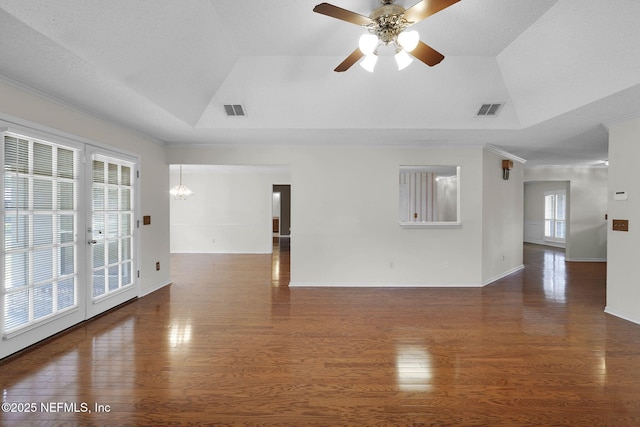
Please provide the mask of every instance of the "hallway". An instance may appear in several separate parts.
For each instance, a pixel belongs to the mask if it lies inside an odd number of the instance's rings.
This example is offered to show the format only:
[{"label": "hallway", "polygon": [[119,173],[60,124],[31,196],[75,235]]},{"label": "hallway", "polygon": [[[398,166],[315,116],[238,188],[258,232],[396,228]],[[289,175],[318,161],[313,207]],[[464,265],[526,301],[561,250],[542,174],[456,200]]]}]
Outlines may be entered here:
[{"label": "hallway", "polygon": [[[489,425],[493,426],[558,425],[638,425],[640,418],[640,344],[640,326],[605,314],[605,263],[565,263],[563,250],[526,244],[525,269],[484,288],[287,288],[288,250],[272,255],[172,255],[173,284],[0,364],[4,403],[35,402],[40,409],[34,413],[0,413],[0,425],[25,426],[67,422],[71,425],[187,425],[205,421],[212,425],[362,426],[367,425]],[[39,405],[48,402],[83,402],[109,405],[109,413],[42,412]]]}]

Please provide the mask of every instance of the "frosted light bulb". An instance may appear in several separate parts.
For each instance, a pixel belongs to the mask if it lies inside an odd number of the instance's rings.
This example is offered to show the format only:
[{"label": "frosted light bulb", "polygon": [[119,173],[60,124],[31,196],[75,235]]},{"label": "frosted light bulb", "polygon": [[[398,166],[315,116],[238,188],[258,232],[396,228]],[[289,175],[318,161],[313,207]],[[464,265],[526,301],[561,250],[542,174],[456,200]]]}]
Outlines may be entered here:
[{"label": "frosted light bulb", "polygon": [[378,39],[376,35],[370,34],[363,34],[359,40],[359,50],[366,55],[372,55],[375,50],[378,44]]},{"label": "frosted light bulb", "polygon": [[370,72],[373,72],[377,61],[377,55],[371,55],[367,55],[364,60],[363,59],[360,63],[361,67]]},{"label": "frosted light bulb", "polygon": [[405,51],[410,52],[414,50],[417,46],[419,42],[419,32],[415,31],[404,31],[400,33],[397,37],[398,42]]},{"label": "frosted light bulb", "polygon": [[399,50],[394,57],[398,67],[398,70],[401,70],[407,67],[414,60],[403,50]]}]

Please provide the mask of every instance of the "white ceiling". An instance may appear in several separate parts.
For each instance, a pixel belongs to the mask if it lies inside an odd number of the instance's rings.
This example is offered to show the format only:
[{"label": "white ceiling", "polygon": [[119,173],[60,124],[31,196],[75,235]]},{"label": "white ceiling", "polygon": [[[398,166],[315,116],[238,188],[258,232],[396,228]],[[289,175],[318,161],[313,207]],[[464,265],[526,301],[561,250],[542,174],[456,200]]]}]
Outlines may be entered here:
[{"label": "white ceiling", "polygon": [[[445,55],[445,61],[431,68],[415,60],[406,70],[396,71],[391,57],[382,57],[373,75],[355,66],[343,74],[331,71],[355,48],[363,28],[312,12],[317,0],[0,0],[0,75],[8,81],[28,87],[80,109],[171,144],[308,144],[449,145],[492,144],[527,160],[529,165],[591,163],[607,158],[607,123],[640,113],[640,0],[463,0],[415,25],[423,41]],[[331,3],[367,16],[379,4],[378,0],[336,0]],[[506,102],[497,118],[474,118],[481,103]],[[243,104],[248,117],[225,117],[222,104]],[[407,8],[418,0],[396,0]]]}]

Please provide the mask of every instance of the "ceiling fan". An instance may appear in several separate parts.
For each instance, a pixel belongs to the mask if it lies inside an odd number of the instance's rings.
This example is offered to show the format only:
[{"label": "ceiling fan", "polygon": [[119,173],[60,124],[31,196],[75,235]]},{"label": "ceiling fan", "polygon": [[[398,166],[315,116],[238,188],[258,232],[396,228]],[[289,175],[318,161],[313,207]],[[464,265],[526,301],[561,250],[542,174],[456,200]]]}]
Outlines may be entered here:
[{"label": "ceiling fan", "polygon": [[382,46],[392,46],[396,49],[395,58],[399,71],[410,64],[412,60],[408,53],[428,65],[433,66],[441,62],[445,58],[442,54],[420,41],[418,31],[404,31],[410,26],[454,4],[460,0],[422,0],[414,5],[407,9],[394,4],[394,0],[380,0],[382,6],[372,11],[369,17],[326,3],[321,3],[314,7],[313,11],[325,15],[368,28],[368,33],[360,37],[359,46],[341,63],[335,68],[335,72],[344,72],[357,62],[363,57],[366,58],[359,64],[368,71],[372,72],[376,64],[378,49]]}]

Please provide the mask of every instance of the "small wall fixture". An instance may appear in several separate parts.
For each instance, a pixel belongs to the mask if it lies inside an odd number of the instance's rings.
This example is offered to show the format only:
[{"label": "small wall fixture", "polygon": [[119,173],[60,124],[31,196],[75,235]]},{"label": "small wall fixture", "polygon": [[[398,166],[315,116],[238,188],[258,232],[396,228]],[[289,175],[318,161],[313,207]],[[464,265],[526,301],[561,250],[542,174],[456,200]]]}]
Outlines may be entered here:
[{"label": "small wall fixture", "polygon": [[170,191],[171,196],[172,196],[176,199],[185,199],[189,196],[193,195],[194,193],[182,183],[182,165],[180,165],[180,178],[179,185],[174,186]]},{"label": "small wall fixture", "polygon": [[513,167],[513,162],[514,161],[505,159],[506,160],[502,160],[502,165],[503,177],[504,181],[509,179],[509,172]]}]

